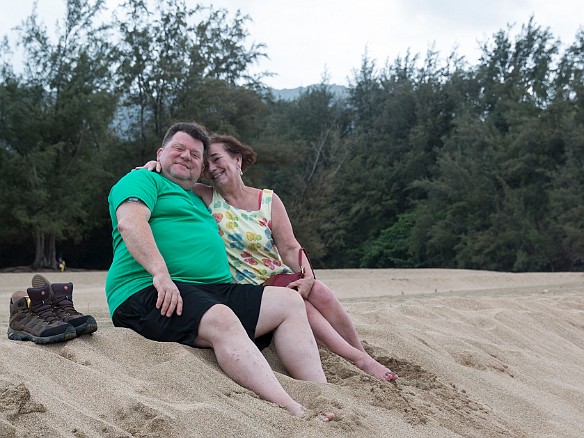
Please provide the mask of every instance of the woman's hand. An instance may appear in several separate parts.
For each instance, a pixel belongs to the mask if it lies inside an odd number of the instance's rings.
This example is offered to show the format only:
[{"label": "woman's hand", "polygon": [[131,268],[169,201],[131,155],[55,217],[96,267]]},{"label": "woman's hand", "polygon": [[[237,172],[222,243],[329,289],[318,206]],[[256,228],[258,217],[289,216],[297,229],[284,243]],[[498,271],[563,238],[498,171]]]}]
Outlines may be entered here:
[{"label": "woman's hand", "polygon": [[161,166],[159,162],[157,161],[151,160],[153,161],[148,161],[145,165],[137,167],[133,170],[144,169],[151,171],[155,171],[159,173],[161,170]]},{"label": "woman's hand", "polygon": [[315,281],[314,277],[310,276],[311,277],[306,277],[291,283],[286,287],[296,289],[303,299],[307,300],[309,296]]}]

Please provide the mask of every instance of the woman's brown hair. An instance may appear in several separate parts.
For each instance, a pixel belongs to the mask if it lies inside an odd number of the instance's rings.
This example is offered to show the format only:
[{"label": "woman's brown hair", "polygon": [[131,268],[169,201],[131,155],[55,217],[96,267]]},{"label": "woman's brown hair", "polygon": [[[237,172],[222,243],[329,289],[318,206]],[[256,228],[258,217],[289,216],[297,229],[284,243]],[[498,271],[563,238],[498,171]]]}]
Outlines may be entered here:
[{"label": "woman's brown hair", "polygon": [[241,170],[244,171],[256,161],[257,154],[250,146],[244,145],[234,137],[229,135],[212,134],[210,138],[210,144],[221,143],[227,152],[232,156],[236,156],[238,155],[242,157],[242,161]]}]

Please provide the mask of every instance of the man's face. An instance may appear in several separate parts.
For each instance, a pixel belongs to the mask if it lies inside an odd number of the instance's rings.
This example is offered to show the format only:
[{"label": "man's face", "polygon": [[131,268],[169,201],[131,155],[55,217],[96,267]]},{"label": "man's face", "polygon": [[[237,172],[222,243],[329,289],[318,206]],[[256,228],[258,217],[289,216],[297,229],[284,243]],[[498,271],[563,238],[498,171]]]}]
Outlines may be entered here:
[{"label": "man's face", "polygon": [[191,188],[194,183],[199,179],[203,169],[203,159],[204,147],[203,143],[199,140],[194,139],[189,135],[183,132],[177,132],[166,145],[158,150],[156,159],[160,162],[162,173],[175,183],[186,189]]}]

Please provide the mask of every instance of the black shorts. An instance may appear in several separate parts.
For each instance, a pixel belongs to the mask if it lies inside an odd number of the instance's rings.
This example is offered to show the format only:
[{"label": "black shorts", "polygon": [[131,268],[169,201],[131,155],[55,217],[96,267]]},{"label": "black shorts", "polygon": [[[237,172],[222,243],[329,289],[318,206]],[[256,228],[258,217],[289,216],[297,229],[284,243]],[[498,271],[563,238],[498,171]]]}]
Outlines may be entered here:
[{"label": "black shorts", "polygon": [[183,300],[183,311],[181,317],[174,314],[169,317],[161,315],[160,309],[155,308],[158,294],[154,286],[150,286],[132,295],[115,310],[112,317],[114,326],[129,328],[149,339],[162,342],[175,342],[194,347],[201,318],[214,304],[223,304],[231,308],[241,322],[249,337],[261,349],[266,348],[270,344],[272,337],[271,333],[255,338],[255,332],[259,315],[264,287],[245,284],[213,284],[209,285],[175,282]]}]

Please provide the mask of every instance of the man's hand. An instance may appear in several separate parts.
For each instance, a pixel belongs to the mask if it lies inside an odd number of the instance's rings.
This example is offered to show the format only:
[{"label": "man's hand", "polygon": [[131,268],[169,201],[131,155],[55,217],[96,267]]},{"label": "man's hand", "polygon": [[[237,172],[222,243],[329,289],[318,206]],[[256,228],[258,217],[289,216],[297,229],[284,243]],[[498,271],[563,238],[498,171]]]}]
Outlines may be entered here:
[{"label": "man's hand", "polygon": [[179,291],[175,284],[171,279],[169,275],[157,275],[153,277],[153,284],[158,293],[158,298],[156,304],[156,308],[161,310],[161,314],[170,317],[175,311],[178,316],[182,315],[183,305],[183,301]]}]

